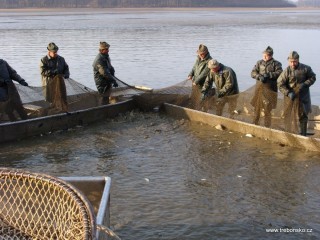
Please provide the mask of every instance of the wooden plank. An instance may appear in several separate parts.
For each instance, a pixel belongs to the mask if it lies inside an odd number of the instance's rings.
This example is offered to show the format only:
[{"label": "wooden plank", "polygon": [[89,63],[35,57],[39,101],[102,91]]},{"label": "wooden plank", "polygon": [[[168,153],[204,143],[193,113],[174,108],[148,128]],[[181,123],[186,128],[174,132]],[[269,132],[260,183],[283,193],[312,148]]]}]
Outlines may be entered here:
[{"label": "wooden plank", "polygon": [[192,121],[199,122],[207,124],[211,126],[222,125],[228,130],[237,132],[245,134],[250,134],[256,137],[269,140],[273,142],[293,147],[301,148],[310,151],[320,151],[320,139],[317,138],[307,137],[278,130],[264,127],[223,117],[212,114],[207,113],[198,111],[191,109],[165,103],[163,106],[163,109],[166,114],[172,117],[180,119],[186,119]]}]

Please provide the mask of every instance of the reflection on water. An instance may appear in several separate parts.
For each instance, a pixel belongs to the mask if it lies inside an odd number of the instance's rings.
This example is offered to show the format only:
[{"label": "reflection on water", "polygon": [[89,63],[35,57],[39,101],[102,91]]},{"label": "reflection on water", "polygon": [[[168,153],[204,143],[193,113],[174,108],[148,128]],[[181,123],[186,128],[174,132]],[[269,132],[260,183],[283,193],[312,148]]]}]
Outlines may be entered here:
[{"label": "reflection on water", "polygon": [[[274,48],[276,59],[282,62],[283,66],[287,66],[287,57],[290,51],[295,50],[299,52],[302,62],[311,66],[317,75],[320,70],[318,60],[320,31],[319,33],[320,11],[294,10],[220,10],[121,10],[117,9],[107,10],[82,10],[55,12],[36,12],[28,11],[24,12],[0,11],[0,24],[1,34],[0,45],[1,57],[9,61],[31,84],[36,86],[40,86],[39,62],[42,56],[46,54],[46,45],[53,40],[60,48],[60,53],[70,65],[71,77],[89,87],[95,89],[92,73],[92,63],[97,53],[99,40],[107,40],[111,45],[110,54],[116,70],[116,74],[120,79],[133,85],[146,85],[153,88],[167,87],[185,80],[195,60],[196,49],[201,42],[208,46],[212,56],[228,66],[232,67],[237,74],[240,90],[243,91],[253,85],[254,81],[250,76],[250,72],[257,60],[261,59],[263,50],[269,45]],[[318,82],[311,88],[314,104],[320,104],[320,98]]]},{"label": "reflection on water", "polygon": [[[320,211],[318,207],[320,187],[318,175],[320,169],[319,154],[281,146],[262,140],[227,131],[220,131],[206,125],[171,119],[156,113],[142,113],[132,112],[125,115],[97,124],[74,129],[64,132],[59,132],[25,141],[2,145],[0,155],[1,167],[14,167],[56,175],[75,176],[107,175],[112,178],[111,201],[111,225],[122,239],[314,239],[319,238]],[[282,234],[266,233],[266,228],[294,228],[313,229],[313,233],[302,233]]]}]

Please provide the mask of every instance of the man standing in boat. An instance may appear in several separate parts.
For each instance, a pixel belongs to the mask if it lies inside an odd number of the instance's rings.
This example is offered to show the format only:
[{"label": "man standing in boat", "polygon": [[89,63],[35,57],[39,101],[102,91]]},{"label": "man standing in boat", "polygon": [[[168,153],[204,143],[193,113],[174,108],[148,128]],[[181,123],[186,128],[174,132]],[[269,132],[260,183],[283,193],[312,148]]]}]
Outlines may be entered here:
[{"label": "man standing in boat", "polygon": [[228,111],[231,118],[233,118],[236,110],[237,100],[239,91],[237,79],[236,75],[232,68],[226,66],[214,59],[213,59],[208,62],[208,67],[210,70],[210,72],[206,79],[202,89],[203,96],[206,96],[207,92],[212,88],[213,82],[215,83],[217,96],[218,100],[215,100],[216,110],[216,114],[220,116],[222,115],[225,104],[228,103]]},{"label": "man standing in boat", "polygon": [[[192,80],[192,83],[191,103],[196,110],[202,110],[204,103],[201,101],[202,102],[198,102],[205,99],[200,97],[201,95],[201,90],[205,81],[206,78],[210,71],[210,69],[208,69],[208,63],[212,58],[206,45],[200,44],[197,51],[197,57],[193,67],[191,71],[188,76],[188,80]],[[209,96],[209,91],[208,94]]]},{"label": "man standing in boat", "polygon": [[43,93],[46,101],[50,103],[51,107],[63,112],[67,111],[68,106],[67,105],[67,97],[66,88],[65,84],[64,79],[68,79],[70,75],[69,67],[65,60],[62,56],[58,55],[59,47],[54,43],[52,42],[47,45],[48,54],[41,59],[40,66],[40,71],[42,79]]},{"label": "man standing in boat", "polygon": [[14,110],[16,110],[22,120],[27,119],[27,114],[23,106],[20,96],[15,85],[12,80],[16,81],[20,84],[24,86],[28,86],[28,83],[4,60],[0,58],[0,100],[3,110],[8,116],[11,122],[17,120],[14,114]]},{"label": "man standing in boat", "polygon": [[253,123],[258,125],[260,119],[261,111],[264,110],[264,126],[269,127],[271,126],[271,111],[276,108],[277,102],[277,90],[278,92],[277,83],[277,79],[280,75],[282,71],[282,64],[278,61],[273,58],[273,50],[269,45],[263,52],[263,58],[257,62],[251,72],[251,77],[256,79],[256,83],[255,92],[250,104],[254,107],[254,112]]},{"label": "man standing in boat", "polygon": [[299,54],[295,51],[291,51],[288,57],[289,66],[283,71],[277,80],[279,90],[283,93],[285,97],[284,101],[285,111],[285,122],[287,130],[291,131],[291,124],[293,119],[295,125],[295,122],[296,117],[298,117],[300,125],[300,131],[301,135],[306,136],[307,132],[308,114],[311,113],[311,100],[309,87],[315,83],[316,79],[316,75],[311,68],[311,67],[299,62]]},{"label": "man standing in boat", "polygon": [[101,105],[104,105],[109,104],[109,100],[111,93],[112,87],[118,87],[118,85],[115,76],[114,78],[115,71],[114,67],[111,65],[111,61],[109,55],[109,51],[110,45],[106,42],[100,42],[99,49],[99,53],[96,57],[93,63],[94,80],[98,91],[101,96]]}]

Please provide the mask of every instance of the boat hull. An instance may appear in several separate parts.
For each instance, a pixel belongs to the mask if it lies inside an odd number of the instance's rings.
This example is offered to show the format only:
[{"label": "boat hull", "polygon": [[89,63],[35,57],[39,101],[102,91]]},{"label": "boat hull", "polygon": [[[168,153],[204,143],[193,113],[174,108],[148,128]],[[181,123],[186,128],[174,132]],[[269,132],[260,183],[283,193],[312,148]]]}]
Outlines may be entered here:
[{"label": "boat hull", "polygon": [[135,105],[133,100],[126,100],[118,103],[90,108],[66,113],[62,113],[48,116],[19,121],[0,124],[0,142],[7,142],[21,139],[29,137],[43,134],[59,130],[65,130],[69,128],[74,127],[78,125],[82,125],[87,124],[105,119],[114,117],[121,113],[125,113],[134,109]]},{"label": "boat hull", "polygon": [[264,127],[219,116],[187,108],[182,107],[175,105],[165,103],[162,108],[165,113],[170,116],[175,118],[182,119],[186,119],[192,121],[204,123],[213,126],[221,125],[227,129],[233,131],[245,134],[250,134],[256,137],[263,139],[269,140],[273,142],[288,146],[300,148],[311,151],[320,151],[320,139],[316,138],[307,137],[278,130],[270,128]]}]

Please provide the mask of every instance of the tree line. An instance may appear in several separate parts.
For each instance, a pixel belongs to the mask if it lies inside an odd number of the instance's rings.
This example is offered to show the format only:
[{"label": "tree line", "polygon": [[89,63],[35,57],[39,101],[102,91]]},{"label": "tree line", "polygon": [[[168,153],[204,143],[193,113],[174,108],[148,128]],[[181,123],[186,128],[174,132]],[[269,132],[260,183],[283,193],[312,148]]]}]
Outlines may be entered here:
[{"label": "tree line", "polygon": [[302,7],[320,7],[320,0],[300,0],[297,2],[297,6]]},{"label": "tree line", "polygon": [[0,4],[0,8],[85,8],[89,7],[94,8],[133,8],[174,7],[172,8],[179,7],[296,7],[293,3],[286,0],[223,0],[225,1],[217,0],[1,0]]}]

